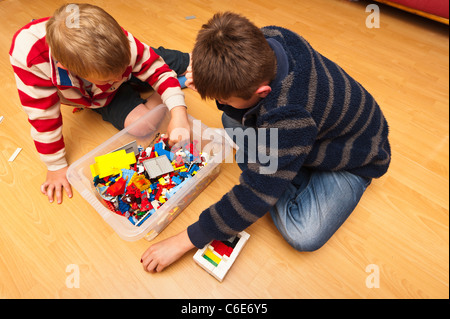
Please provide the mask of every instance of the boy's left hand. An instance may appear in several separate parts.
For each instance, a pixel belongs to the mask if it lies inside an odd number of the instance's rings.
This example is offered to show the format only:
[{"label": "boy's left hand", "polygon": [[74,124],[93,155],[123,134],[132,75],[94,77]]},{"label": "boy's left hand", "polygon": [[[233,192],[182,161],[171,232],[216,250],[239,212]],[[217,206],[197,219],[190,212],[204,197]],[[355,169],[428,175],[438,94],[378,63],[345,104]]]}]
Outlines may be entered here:
[{"label": "boy's left hand", "polygon": [[186,107],[182,106],[178,106],[173,108],[170,112],[171,112],[171,119],[169,123],[167,128],[169,136],[169,145],[172,146],[179,142],[186,141],[190,141],[190,127],[187,115]]},{"label": "boy's left hand", "polygon": [[179,259],[181,257],[188,251],[195,247],[190,240],[187,233],[187,229],[182,232],[174,236],[157,243],[151,246],[146,250],[142,256],[141,260],[144,270],[152,273],[157,272],[161,272],[163,269]]},{"label": "boy's left hand", "polygon": [[185,75],[186,79],[185,85],[189,88],[196,92],[197,92],[197,88],[196,90],[193,79],[192,66],[190,65],[187,69],[187,71]]}]

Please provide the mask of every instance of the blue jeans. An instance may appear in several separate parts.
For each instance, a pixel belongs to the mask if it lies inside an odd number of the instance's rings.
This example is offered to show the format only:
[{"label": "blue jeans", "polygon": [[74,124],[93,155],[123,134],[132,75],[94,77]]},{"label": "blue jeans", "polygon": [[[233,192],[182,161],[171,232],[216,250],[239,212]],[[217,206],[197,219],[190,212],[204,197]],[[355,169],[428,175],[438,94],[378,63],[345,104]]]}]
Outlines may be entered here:
[{"label": "blue jeans", "polygon": [[[315,251],[324,245],[345,221],[355,208],[366,189],[371,184],[371,179],[358,176],[346,171],[318,171],[302,167],[281,197],[270,211],[271,216],[278,230],[288,243],[298,251]],[[246,128],[238,122],[223,114],[222,121],[225,128]],[[238,145],[244,158],[248,152],[248,145]],[[245,169],[247,163],[237,163],[241,169]],[[231,136],[236,144],[235,137]]]}]

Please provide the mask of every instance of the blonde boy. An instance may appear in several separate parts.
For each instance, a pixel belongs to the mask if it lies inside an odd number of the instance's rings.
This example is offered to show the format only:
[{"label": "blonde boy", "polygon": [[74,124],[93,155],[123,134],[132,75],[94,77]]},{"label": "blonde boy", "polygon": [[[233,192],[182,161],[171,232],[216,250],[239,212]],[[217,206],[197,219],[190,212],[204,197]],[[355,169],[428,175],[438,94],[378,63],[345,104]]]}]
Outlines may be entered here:
[{"label": "blonde boy", "polygon": [[[155,106],[164,103],[171,112],[170,132],[175,128],[189,128],[184,97],[175,73],[153,49],[136,39],[132,34],[121,28],[114,18],[102,9],[91,4],[66,4],[57,9],[52,17],[35,20],[23,27],[14,35],[10,52],[10,60],[14,71],[20,99],[31,125],[31,135],[41,159],[47,167],[47,178],[41,186],[41,192],[47,196],[51,203],[56,195],[57,203],[61,203],[63,188],[70,198],[73,192],[66,176],[68,166],[62,129],[61,103],[91,109],[101,114],[104,120],[112,123],[116,128],[121,129],[128,126]],[[153,87],[156,93],[146,100],[142,99],[131,82]],[[189,55],[159,48],[184,60],[184,70],[189,62]]]}]

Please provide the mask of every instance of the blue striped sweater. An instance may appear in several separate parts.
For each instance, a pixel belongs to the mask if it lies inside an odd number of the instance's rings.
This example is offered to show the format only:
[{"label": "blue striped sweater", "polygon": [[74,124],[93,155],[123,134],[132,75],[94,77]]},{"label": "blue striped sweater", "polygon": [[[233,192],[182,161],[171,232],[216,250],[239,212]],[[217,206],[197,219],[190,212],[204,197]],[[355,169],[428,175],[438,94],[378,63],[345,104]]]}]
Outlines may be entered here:
[{"label": "blue striped sweater", "polygon": [[390,147],[388,139],[388,125],[376,101],[363,87],[336,64],[313,49],[307,41],[297,34],[280,27],[270,26],[261,29],[277,56],[277,77],[270,84],[272,92],[249,110],[236,110],[229,106],[219,105],[220,109],[230,116],[240,120],[245,126],[259,128],[278,128],[278,168],[274,174],[260,174],[261,163],[249,163],[247,168],[241,174],[238,185],[234,186],[222,199],[201,213],[198,221],[188,227],[189,238],[196,247],[200,248],[213,239],[225,239],[245,229],[264,215],[275,204],[302,166],[313,169],[334,171],[343,170],[368,178],[378,178],[387,171],[390,161]]}]

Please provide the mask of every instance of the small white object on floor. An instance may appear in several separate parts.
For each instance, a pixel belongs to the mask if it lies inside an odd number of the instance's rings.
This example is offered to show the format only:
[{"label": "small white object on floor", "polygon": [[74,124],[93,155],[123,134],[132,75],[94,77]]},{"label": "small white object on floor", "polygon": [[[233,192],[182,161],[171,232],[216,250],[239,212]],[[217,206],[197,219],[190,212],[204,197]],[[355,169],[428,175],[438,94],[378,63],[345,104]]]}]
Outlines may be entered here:
[{"label": "small white object on floor", "polygon": [[16,150],[11,156],[8,161],[10,162],[14,161],[17,156],[22,149],[23,148],[17,148]]}]

